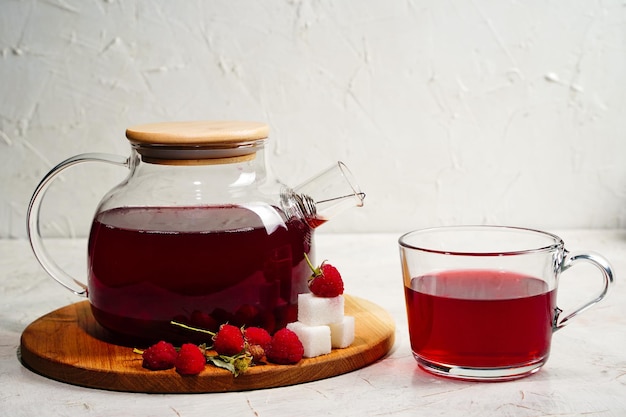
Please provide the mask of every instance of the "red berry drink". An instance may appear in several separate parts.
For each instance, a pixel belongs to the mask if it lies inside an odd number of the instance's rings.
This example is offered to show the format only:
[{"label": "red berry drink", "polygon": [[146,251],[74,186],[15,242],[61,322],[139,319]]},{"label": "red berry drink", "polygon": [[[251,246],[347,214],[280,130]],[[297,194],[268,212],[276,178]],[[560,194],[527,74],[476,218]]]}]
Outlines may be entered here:
[{"label": "red berry drink", "polygon": [[306,291],[309,269],[304,257],[311,249],[312,229],[299,220],[287,221],[279,210],[265,205],[159,208],[118,208],[100,213],[93,222],[89,243],[89,297],[94,315],[100,324],[117,334],[136,339],[190,340],[190,333],[170,324],[172,320],[217,331],[217,326],[226,322],[236,325],[258,326],[273,332],[296,318],[297,294]]},{"label": "red berry drink", "polygon": [[548,358],[556,305],[556,290],[549,291],[543,280],[515,273],[492,270],[456,270],[414,278],[411,282],[411,287],[405,287],[406,303],[412,350],[417,360],[445,367],[497,368],[528,365],[544,361]]}]

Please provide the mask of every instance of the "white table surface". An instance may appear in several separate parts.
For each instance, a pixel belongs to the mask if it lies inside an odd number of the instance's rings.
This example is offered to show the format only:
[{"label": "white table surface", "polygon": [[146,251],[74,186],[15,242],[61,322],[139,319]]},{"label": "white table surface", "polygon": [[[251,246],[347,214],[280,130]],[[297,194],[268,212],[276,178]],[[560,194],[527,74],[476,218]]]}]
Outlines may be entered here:
[{"label": "white table surface", "polygon": [[[24,328],[39,317],[55,309],[81,300],[50,279],[34,259],[26,240],[0,240],[0,415],[16,417],[41,415],[68,416],[291,416],[378,416],[401,415],[446,416],[626,416],[626,288],[620,281],[620,272],[626,271],[626,231],[556,230],[570,251],[592,250],[603,254],[612,264],[617,279],[606,299],[554,334],[551,356],[546,366],[536,374],[516,381],[497,383],[477,383],[449,380],[432,376],[418,369],[409,347],[397,244],[398,234],[354,234],[348,235],[316,234],[318,259],[327,259],[338,267],[343,275],[347,293],[367,299],[386,309],[396,321],[396,342],[388,356],[365,368],[333,378],[288,387],[231,393],[161,395],[112,392],[75,386],[51,380],[24,368],[18,359],[19,339]],[[559,307],[566,309],[578,299],[589,295],[600,282],[593,268],[579,267],[567,272],[562,276],[559,289]],[[58,262],[72,271],[81,271],[84,266],[84,241],[67,239],[48,242]]]}]

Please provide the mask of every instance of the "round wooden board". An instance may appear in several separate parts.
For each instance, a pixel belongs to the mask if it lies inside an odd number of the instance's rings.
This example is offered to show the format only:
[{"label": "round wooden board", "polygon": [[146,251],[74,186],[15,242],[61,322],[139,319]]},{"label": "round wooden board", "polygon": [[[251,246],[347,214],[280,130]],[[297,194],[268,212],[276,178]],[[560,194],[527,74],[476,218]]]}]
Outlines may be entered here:
[{"label": "round wooden board", "polygon": [[244,374],[235,377],[228,371],[209,365],[198,376],[181,376],[172,369],[163,371],[150,371],[143,368],[141,356],[133,352],[132,348],[106,342],[105,331],[94,321],[88,301],[79,302],[54,311],[36,320],[25,329],[21,337],[21,358],[24,365],[37,373],[53,379],[76,385],[118,391],[150,393],[199,393],[239,391],[285,386],[318,380],[346,373],[367,366],[387,354],[393,345],[395,336],[395,323],[385,310],[373,303],[361,298],[345,295],[345,314],[355,316],[355,339],[352,345],[344,349],[334,349],[330,354],[301,360],[297,365],[285,365],[263,364],[249,368]]}]

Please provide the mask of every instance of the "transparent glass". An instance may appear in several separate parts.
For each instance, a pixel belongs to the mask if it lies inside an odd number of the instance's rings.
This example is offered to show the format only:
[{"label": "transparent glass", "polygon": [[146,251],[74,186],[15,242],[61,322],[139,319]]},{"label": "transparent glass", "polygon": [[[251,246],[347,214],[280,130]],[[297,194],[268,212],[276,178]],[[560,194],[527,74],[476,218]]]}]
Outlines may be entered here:
[{"label": "transparent glass", "polygon": [[[539,370],[548,360],[553,332],[565,326],[574,317],[604,298],[613,280],[613,272],[607,260],[598,254],[588,253],[569,253],[565,248],[562,239],[552,234],[530,229],[494,226],[459,226],[427,229],[410,232],[400,237],[399,243],[409,331],[412,352],[420,367],[434,374],[452,378],[483,381],[503,381],[527,376]],[[598,292],[582,305],[566,312],[557,306],[557,292],[560,274],[579,262],[591,263],[600,271],[601,281]]]},{"label": "transparent glass", "polygon": [[[75,293],[89,299],[95,319],[115,337],[151,340],[187,340],[195,335],[169,323],[174,320],[213,330],[221,323],[262,326],[271,332],[295,320],[297,313],[297,294],[308,291],[307,280],[311,273],[304,256],[314,259],[314,229],[326,221],[332,213],[318,209],[314,199],[268,178],[262,141],[255,141],[252,153],[249,146],[240,154],[230,148],[227,155],[209,159],[211,149],[201,149],[202,158],[194,158],[194,147],[169,150],[163,146],[149,151],[134,146],[129,157],[104,154],[82,154],[64,161],[47,174],[34,192],[28,211],[28,230],[33,251],[44,269],[56,280]],[[72,277],[56,264],[47,251],[39,231],[39,213],[45,191],[59,173],[70,167],[82,162],[104,162],[126,167],[130,175],[103,197],[96,210],[89,235],[87,279]],[[328,174],[338,169],[334,167],[324,171],[325,175],[313,178],[314,185],[307,187],[316,197],[333,201],[352,200],[351,206],[362,206],[362,193],[354,183],[338,186],[335,181],[348,182],[348,177]],[[358,194],[358,198],[327,194],[344,186]],[[314,201],[308,205],[302,205],[302,201]],[[320,186],[328,192],[318,193]]]},{"label": "transparent glass", "polygon": [[352,207],[363,207],[365,195],[358,186],[351,172],[343,162],[338,162],[305,182],[292,189],[288,187],[283,187],[281,193],[281,204],[284,210],[292,216],[304,219],[310,227],[316,228],[347,208]]}]

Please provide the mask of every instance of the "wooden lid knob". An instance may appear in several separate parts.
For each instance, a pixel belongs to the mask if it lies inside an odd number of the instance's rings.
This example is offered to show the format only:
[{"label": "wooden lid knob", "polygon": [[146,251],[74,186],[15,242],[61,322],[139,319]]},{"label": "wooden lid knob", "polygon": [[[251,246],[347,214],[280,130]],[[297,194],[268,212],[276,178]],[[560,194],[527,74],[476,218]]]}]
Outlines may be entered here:
[{"label": "wooden lid knob", "polygon": [[193,161],[200,163],[229,163],[237,160],[254,158],[257,151],[263,144],[269,133],[269,128],[267,124],[259,122],[241,121],[187,121],[183,122],[168,122],[145,124],[131,127],[126,130],[126,136],[136,150],[141,154],[144,161],[154,163],[166,163],[187,164]]},{"label": "wooden lid knob", "polygon": [[131,127],[126,130],[126,136],[131,143],[144,144],[185,146],[189,144],[193,146],[219,144],[223,145],[230,144],[234,145],[267,138],[270,129],[266,123],[243,121],[189,121],[187,122],[165,122],[139,125]]}]

